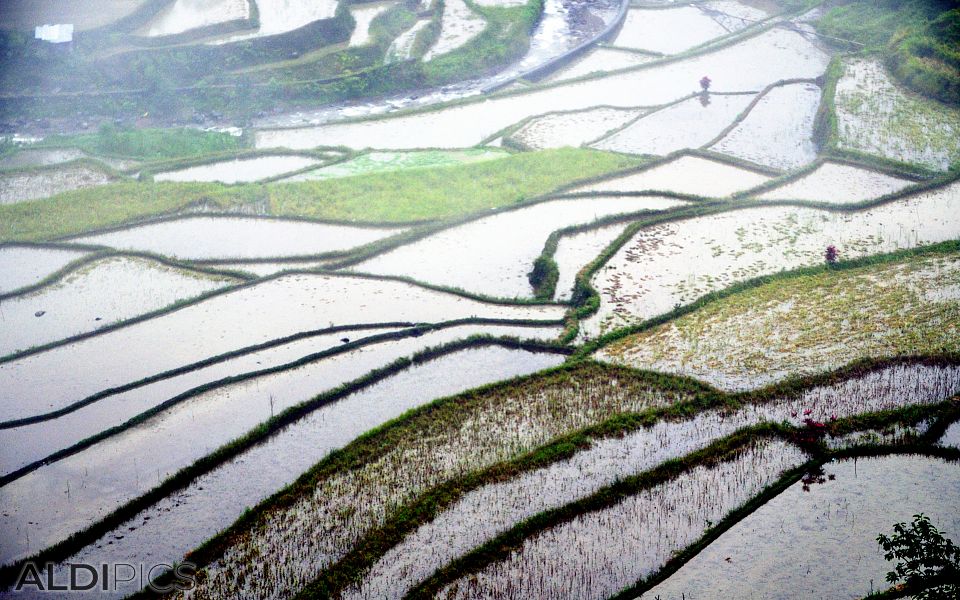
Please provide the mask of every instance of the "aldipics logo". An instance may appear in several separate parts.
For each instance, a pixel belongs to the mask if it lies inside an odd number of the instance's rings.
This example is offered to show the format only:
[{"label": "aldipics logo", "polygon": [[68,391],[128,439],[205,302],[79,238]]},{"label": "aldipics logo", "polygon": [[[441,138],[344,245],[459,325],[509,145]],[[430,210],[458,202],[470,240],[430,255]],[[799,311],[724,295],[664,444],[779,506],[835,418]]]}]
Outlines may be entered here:
[{"label": "aldipics logo", "polygon": [[197,566],[189,562],[170,564],[161,563],[155,564],[105,563],[96,565],[82,563],[71,563],[67,564],[26,562],[12,587],[13,591],[58,592],[99,591],[112,592],[121,591],[133,592],[148,587],[155,592],[162,593],[191,590],[195,585]]}]

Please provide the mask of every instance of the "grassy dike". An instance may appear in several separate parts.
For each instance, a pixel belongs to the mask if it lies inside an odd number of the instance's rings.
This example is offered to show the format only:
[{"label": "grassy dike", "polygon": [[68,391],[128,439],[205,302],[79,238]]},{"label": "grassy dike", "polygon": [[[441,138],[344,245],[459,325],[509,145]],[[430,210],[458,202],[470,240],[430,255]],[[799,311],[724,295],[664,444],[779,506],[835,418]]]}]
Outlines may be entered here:
[{"label": "grassy dike", "polygon": [[32,241],[47,240],[120,225],[182,210],[194,204],[212,205],[225,210],[266,201],[273,215],[316,219],[403,223],[429,219],[445,219],[487,209],[511,205],[555,190],[575,180],[621,169],[638,163],[639,159],[599,151],[579,149],[562,149],[515,155],[486,162],[405,172],[379,173],[329,180],[267,185],[259,184],[222,185],[217,183],[123,182],[95,188],[64,193],[44,200],[0,206],[0,241]]}]

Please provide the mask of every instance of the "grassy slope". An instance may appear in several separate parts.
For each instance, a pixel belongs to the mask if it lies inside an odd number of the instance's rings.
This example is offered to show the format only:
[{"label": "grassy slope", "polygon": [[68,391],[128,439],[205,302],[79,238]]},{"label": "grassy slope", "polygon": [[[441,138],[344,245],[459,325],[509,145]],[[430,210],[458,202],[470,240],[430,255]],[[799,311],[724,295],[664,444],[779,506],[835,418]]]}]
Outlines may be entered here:
[{"label": "grassy slope", "polygon": [[445,218],[510,204],[551,191],[570,181],[619,169],[637,163],[636,159],[592,150],[565,149],[517,155],[487,162],[387,174],[379,173],[332,180],[266,186],[258,184],[228,186],[212,183],[153,183],[123,182],[91,189],[72,191],[39,201],[0,206],[0,241],[21,240],[44,240],[123,223],[145,217],[174,211],[196,202],[214,203],[222,207],[253,202],[269,196],[272,212],[278,215],[379,222]]}]

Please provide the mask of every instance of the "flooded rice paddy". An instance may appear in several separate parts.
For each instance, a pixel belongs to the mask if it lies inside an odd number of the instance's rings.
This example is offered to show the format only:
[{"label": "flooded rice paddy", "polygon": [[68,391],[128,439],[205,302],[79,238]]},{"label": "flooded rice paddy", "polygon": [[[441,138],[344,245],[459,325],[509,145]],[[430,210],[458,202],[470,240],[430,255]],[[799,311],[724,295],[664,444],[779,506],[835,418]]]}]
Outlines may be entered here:
[{"label": "flooded rice paddy", "polygon": [[190,216],[147,224],[89,236],[74,238],[73,242],[105,246],[122,250],[149,252],[186,260],[274,259],[299,256],[304,257],[345,250],[381,239],[402,231],[398,228],[361,227],[313,222],[302,220],[246,217],[211,216]]},{"label": "flooded rice paddy", "polygon": [[532,149],[560,148],[568,146],[577,147],[597,139],[635,119],[644,113],[640,109],[596,108],[582,111],[541,116],[530,121],[510,136],[514,140]]},{"label": "flooded rice paddy", "polygon": [[895,193],[913,184],[912,181],[872,170],[839,163],[827,162],[819,166],[813,171],[795,180],[758,195],[757,198],[763,200],[806,200],[834,204],[857,203],[879,198],[885,195]]},{"label": "flooded rice paddy", "polygon": [[139,32],[148,37],[158,37],[183,33],[191,30],[236,20],[249,18],[249,4],[247,0],[215,0],[211,1],[195,0],[175,0]]},{"label": "flooded rice paddy", "polygon": [[[550,233],[562,227],[594,221],[602,217],[648,210],[663,210],[682,205],[681,201],[655,197],[610,197],[554,200],[500,213],[448,229],[361,263],[351,268],[358,272],[386,275],[401,275],[432,284],[449,286],[472,292],[507,298],[532,296],[533,291],[527,276]],[[482,255],[483,261],[473,260]]]},{"label": "flooded rice paddy", "polygon": [[239,282],[235,280],[170,267],[149,259],[114,257],[89,263],[71,272],[62,279],[37,291],[6,300],[0,306],[0,356],[13,353],[105,327]]},{"label": "flooded rice paddy", "polygon": [[244,182],[251,182],[274,177],[287,173],[300,170],[320,163],[319,159],[290,155],[284,156],[263,156],[255,158],[234,160],[205,164],[174,171],[161,172],[154,175],[155,181],[195,181],[218,182],[230,184]]},{"label": "flooded rice paddy", "polygon": [[10,246],[0,246],[0,293],[5,294],[39,283],[73,262],[87,255],[89,251],[12,245]]},{"label": "flooded rice paddy", "polygon": [[440,33],[435,43],[423,56],[423,61],[429,61],[436,57],[450,52],[462,46],[481,33],[487,25],[486,21],[472,10],[464,0],[444,0],[440,26]]},{"label": "flooded rice paddy", "polygon": [[598,314],[585,322],[588,335],[653,317],[731,284],[788,269],[819,264],[828,245],[834,244],[845,259],[915,247],[956,238],[960,233],[960,224],[952,217],[960,200],[960,186],[955,183],[865,210],[848,213],[793,207],[767,207],[742,209],[658,225],[640,230],[592,279],[602,298]]},{"label": "flooded rice paddy", "polygon": [[761,185],[771,177],[717,161],[695,156],[681,156],[665,163],[641,169],[634,173],[612,178],[572,189],[571,192],[591,192],[624,193],[656,190],[684,194],[718,197],[728,196]]},{"label": "flooded rice paddy", "polygon": [[759,600],[781,597],[782,590],[793,590],[805,597],[824,597],[853,600],[886,588],[885,574],[895,566],[884,560],[875,539],[879,533],[891,534],[894,522],[909,522],[914,514],[924,513],[954,541],[960,533],[960,514],[955,501],[960,493],[960,469],[954,461],[906,455],[852,459],[824,464],[824,483],[809,485],[798,482],[730,529],[664,582],[643,595],[644,599],[676,600],[718,594]]}]

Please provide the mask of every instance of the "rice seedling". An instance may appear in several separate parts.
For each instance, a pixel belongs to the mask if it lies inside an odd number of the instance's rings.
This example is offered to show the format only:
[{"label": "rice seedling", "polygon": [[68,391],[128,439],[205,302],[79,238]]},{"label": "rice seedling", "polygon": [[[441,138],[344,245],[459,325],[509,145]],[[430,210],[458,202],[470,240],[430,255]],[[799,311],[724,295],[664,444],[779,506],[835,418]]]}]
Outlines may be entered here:
[{"label": "rice seedling", "polygon": [[826,371],[859,358],[957,352],[958,299],[955,292],[960,271],[960,259],[954,254],[913,258],[841,272],[832,271],[808,277],[776,281],[712,303],[691,314],[609,346],[598,353],[605,359],[641,367],[691,375],[728,389],[748,389],[793,375]]},{"label": "rice seedling", "polygon": [[788,269],[821,264],[825,246],[836,245],[843,260],[950,240],[960,235],[957,221],[950,216],[955,212],[960,184],[953,183],[858,212],[833,212],[791,206],[748,208],[666,223],[641,229],[593,277],[591,285],[600,292],[600,306],[597,314],[580,324],[585,335],[592,337],[599,333],[661,315],[680,305],[689,303],[706,294],[746,280]]},{"label": "rice seedling", "polygon": [[[437,570],[533,516],[575,502],[619,481],[700,450],[742,429],[764,423],[790,422],[802,427],[804,419],[830,421],[909,406],[935,404],[960,392],[960,368],[919,365],[894,365],[850,379],[736,409],[726,408],[704,411],[688,419],[659,421],[648,427],[615,437],[594,439],[589,448],[583,448],[571,457],[503,481],[496,481],[470,491],[383,555],[356,585],[346,590],[345,597],[403,597],[406,592]],[[851,446],[867,436],[846,436],[830,441],[835,448]],[[905,431],[898,436],[888,435],[889,441],[904,437]]]},{"label": "rice seedling", "polygon": [[843,61],[843,72],[836,89],[836,114],[840,148],[856,150],[904,162],[923,165],[934,169],[945,170],[960,159],[960,109],[904,91],[893,82],[878,60],[864,58],[851,58]]},{"label": "rice seedling", "polygon": [[[185,489],[160,500],[91,542],[72,556],[69,561],[137,562],[155,556],[182,556],[228,526],[247,509],[292,483],[304,471],[362,433],[432,399],[462,392],[473,387],[522,375],[559,364],[564,356],[491,346],[482,346],[452,352],[414,365],[313,412],[271,436],[266,443],[255,446],[196,479]],[[129,593],[139,591],[132,586],[119,591]]]},{"label": "rice seedling", "polygon": [[[270,598],[293,593],[315,577],[319,571],[349,551],[353,545],[397,509],[433,485],[531,450],[562,433],[604,421],[614,414],[637,411],[653,406],[666,406],[686,396],[683,392],[665,391],[642,381],[621,381],[590,365],[571,373],[564,371],[462,399],[406,421],[391,433],[391,442],[376,445],[376,451],[358,456],[353,466],[317,473],[308,491],[283,508],[262,514],[255,527],[244,528],[210,569],[195,594],[218,597],[241,593],[246,597]],[[284,556],[268,579],[257,577],[259,556]]]},{"label": "rice seedling", "polygon": [[913,455],[898,455],[833,461],[823,466],[824,483],[815,486],[798,482],[727,531],[660,584],[641,595],[643,599],[677,600],[706,594],[771,596],[785,589],[804,597],[859,598],[887,588],[884,576],[890,566],[879,551],[875,537],[896,522],[907,520],[918,511],[928,515],[955,540],[960,533],[960,519],[955,502],[960,485],[960,469],[955,461]]},{"label": "rice seedling", "polygon": [[505,560],[493,564],[448,586],[438,596],[446,598],[514,598],[518,596],[544,598],[607,598],[656,571],[678,551],[697,540],[705,530],[779,478],[783,473],[806,462],[809,456],[792,445],[777,441],[760,441],[740,452],[734,457],[710,466],[698,466],[670,481],[642,491],[609,508],[579,516],[568,522],[540,533],[526,541]]}]

